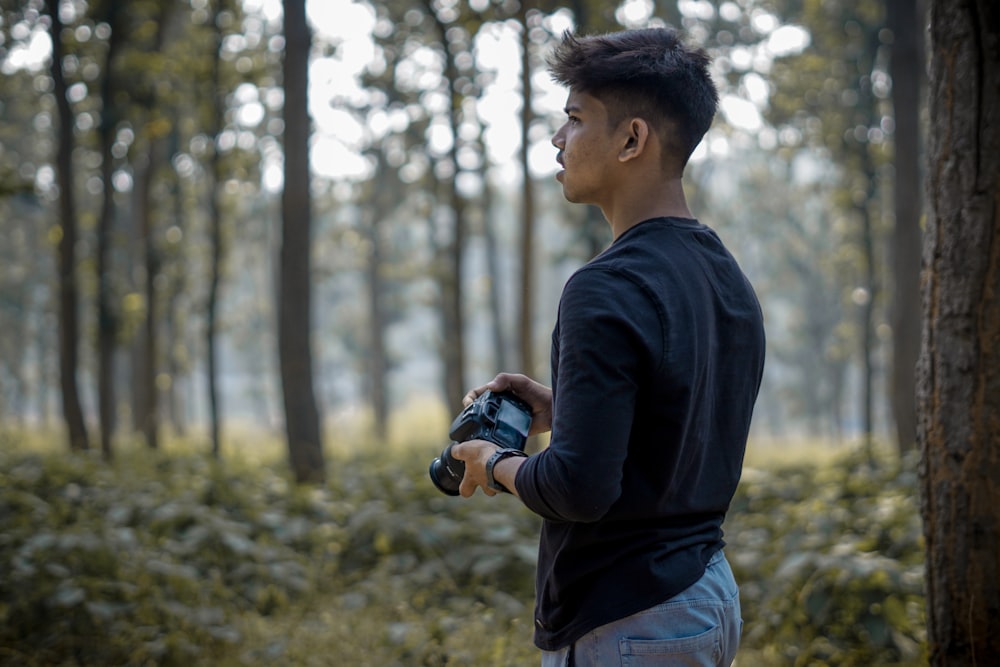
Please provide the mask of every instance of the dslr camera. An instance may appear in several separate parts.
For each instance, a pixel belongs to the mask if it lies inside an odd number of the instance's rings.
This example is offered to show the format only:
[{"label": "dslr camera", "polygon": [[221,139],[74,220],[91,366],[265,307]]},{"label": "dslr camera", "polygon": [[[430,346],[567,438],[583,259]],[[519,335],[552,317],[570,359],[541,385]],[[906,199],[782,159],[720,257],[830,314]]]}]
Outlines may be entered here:
[{"label": "dslr camera", "polygon": [[509,392],[494,392],[487,390],[466,407],[454,420],[450,427],[449,436],[453,442],[430,465],[429,474],[432,481],[441,492],[451,496],[459,496],[459,487],[465,473],[465,463],[450,456],[454,443],[477,439],[486,440],[504,448],[524,450],[532,419],[532,411],[529,405]]}]

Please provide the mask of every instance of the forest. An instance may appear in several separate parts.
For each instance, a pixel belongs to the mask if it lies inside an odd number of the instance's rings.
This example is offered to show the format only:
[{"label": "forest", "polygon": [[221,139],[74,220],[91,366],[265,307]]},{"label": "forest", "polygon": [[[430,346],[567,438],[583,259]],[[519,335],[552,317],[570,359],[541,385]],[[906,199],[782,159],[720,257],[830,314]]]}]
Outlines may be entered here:
[{"label": "forest", "polygon": [[[1000,649],[992,595],[972,603],[963,592],[999,584],[996,445],[1000,389],[1000,214],[989,197],[997,196],[1000,12],[986,0],[955,6],[943,0],[624,0],[620,2],[509,0],[0,0],[0,629],[0,665],[201,664],[537,665],[530,634],[538,518],[509,499],[441,497],[426,476],[466,391],[505,370],[548,378],[550,337],[562,283],[612,240],[600,211],[563,200],[551,136],[562,122],[566,93],[548,77],[545,57],[564,32],[592,33],[639,26],[675,25],[708,51],[721,100],[719,114],[685,171],[686,194],[698,219],[719,232],[756,289],[766,318],[767,360],[740,489],[726,524],[727,549],[744,593],[742,665],[961,665],[969,650]],[[935,577],[955,563],[975,570],[967,581]]]},{"label": "forest", "polygon": [[[210,422],[280,430],[283,419],[278,333],[279,255],[284,233],[305,234],[311,257],[312,364],[323,421],[354,416],[383,438],[393,414],[416,401],[452,413],[467,388],[509,368],[544,378],[556,300],[565,278],[611,240],[599,211],[569,206],[560,198],[550,137],[561,120],[565,94],[547,79],[545,51],[567,27],[585,32],[656,22],[682,26],[711,51],[722,94],[721,113],[687,173],[693,209],[734,248],[768,314],[768,366],[755,426],[761,438],[811,437],[836,442],[895,437],[893,349],[915,350],[919,325],[894,323],[894,308],[916,314],[921,176],[911,172],[898,214],[894,202],[899,138],[890,82],[905,74],[919,85],[922,58],[895,59],[885,9],[874,3],[666,3],[663,7],[636,1],[615,9],[553,6],[315,3],[308,75],[309,208],[296,212],[290,229],[282,230],[288,92],[283,85],[284,34],[280,4],[259,2],[61,3],[62,81],[69,109],[59,111],[50,57],[52,22],[43,3],[30,3],[5,15],[3,140],[4,312],[0,381],[4,421],[49,425],[60,418],[59,280],[66,270],[75,292],[77,400],[94,447],[137,432],[154,448],[161,432],[184,434]],[[69,267],[60,263],[66,235],[57,152],[62,125],[72,129],[68,168],[75,240]],[[911,255],[890,262],[907,227]],[[914,425],[906,424],[901,449],[912,447]],[[903,139],[917,149],[916,126]]]}]

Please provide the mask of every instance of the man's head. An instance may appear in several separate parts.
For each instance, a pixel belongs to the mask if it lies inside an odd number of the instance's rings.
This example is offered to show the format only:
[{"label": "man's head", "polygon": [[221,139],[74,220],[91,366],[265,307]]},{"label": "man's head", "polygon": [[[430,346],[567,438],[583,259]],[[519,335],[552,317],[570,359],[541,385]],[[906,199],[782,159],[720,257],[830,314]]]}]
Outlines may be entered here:
[{"label": "man's head", "polygon": [[718,93],[708,71],[710,59],[703,49],[686,46],[676,30],[662,28],[633,30],[601,35],[578,37],[568,31],[549,58],[549,68],[554,80],[574,92],[585,93],[599,99],[607,109],[608,121],[613,127],[630,118],[639,117],[646,121],[659,140],[666,166],[680,173],[694,149],[710,126],[718,105]]}]

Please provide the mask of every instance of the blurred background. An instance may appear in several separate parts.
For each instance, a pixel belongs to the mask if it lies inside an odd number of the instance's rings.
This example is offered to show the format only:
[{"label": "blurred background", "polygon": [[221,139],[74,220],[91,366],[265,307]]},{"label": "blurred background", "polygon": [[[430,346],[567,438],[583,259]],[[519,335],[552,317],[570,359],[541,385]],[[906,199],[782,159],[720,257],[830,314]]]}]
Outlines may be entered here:
[{"label": "blurred background", "polygon": [[[692,209],[730,245],[761,296],[769,337],[767,369],[754,424],[755,439],[853,441],[875,436],[904,451],[914,446],[911,373],[919,335],[917,291],[922,191],[918,130],[924,30],[912,3],[766,0],[596,3],[438,2],[315,0],[305,3],[305,31],[287,36],[279,0],[94,1],[4,2],[0,38],[2,93],[0,140],[0,419],[9,424],[59,426],[65,395],[80,408],[66,420],[94,446],[138,434],[155,445],[160,432],[218,439],[230,429],[281,432],[284,422],[278,331],[283,233],[305,236],[309,293],[288,298],[287,308],[310,311],[312,387],[326,439],[356,428],[384,439],[406,411],[451,415],[465,390],[507,369],[547,380],[549,338],[559,292],[568,274],[607,245],[611,235],[599,212],[562,201],[550,137],[562,120],[566,92],[551,84],[543,59],[565,29],[594,33],[626,26],[675,25],[710,52],[722,100],[716,121],[685,174]],[[308,187],[295,191],[297,210],[282,209],[287,153],[308,151]],[[284,81],[288,43],[307,49],[306,81]],[[290,142],[288,117],[308,128],[303,144]],[[307,95],[288,95],[291,86],[307,86]],[[53,34],[61,54],[53,61]]]}]

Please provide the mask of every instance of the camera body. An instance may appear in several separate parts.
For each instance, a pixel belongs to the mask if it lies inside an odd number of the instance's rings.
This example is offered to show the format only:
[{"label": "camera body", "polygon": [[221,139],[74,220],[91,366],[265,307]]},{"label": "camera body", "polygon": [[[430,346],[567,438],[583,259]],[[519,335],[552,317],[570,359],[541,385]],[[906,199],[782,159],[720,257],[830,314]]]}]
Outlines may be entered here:
[{"label": "camera body", "polygon": [[492,442],[503,448],[511,448],[523,451],[532,419],[532,411],[529,405],[509,392],[496,393],[487,390],[461,412],[452,423],[449,433],[450,438],[457,443],[480,438]]},{"label": "camera body", "polygon": [[465,471],[465,463],[450,456],[453,443],[477,439],[486,440],[504,448],[524,450],[532,419],[532,410],[528,404],[510,392],[494,392],[487,390],[466,407],[454,420],[448,433],[453,442],[430,465],[429,474],[432,481],[439,490],[448,495],[456,496]]}]

